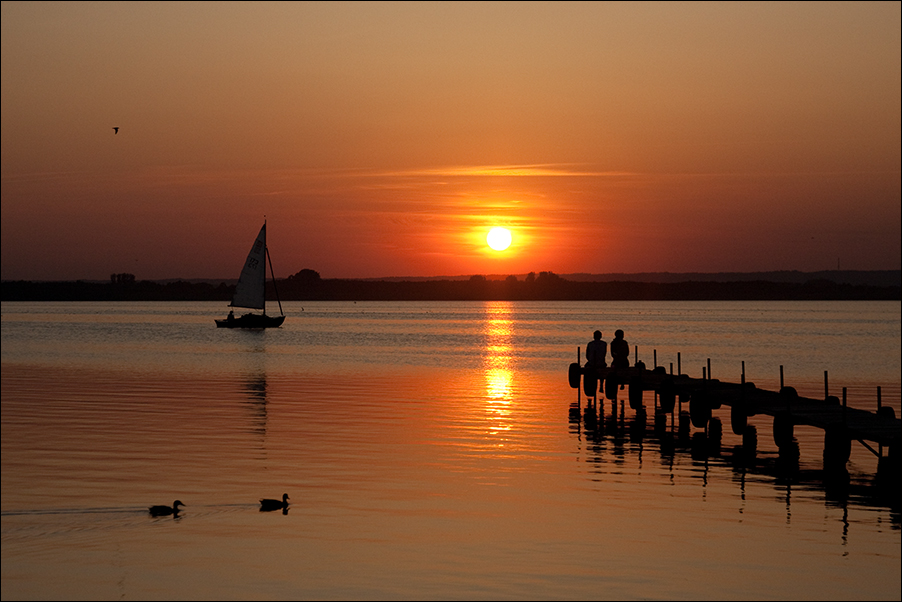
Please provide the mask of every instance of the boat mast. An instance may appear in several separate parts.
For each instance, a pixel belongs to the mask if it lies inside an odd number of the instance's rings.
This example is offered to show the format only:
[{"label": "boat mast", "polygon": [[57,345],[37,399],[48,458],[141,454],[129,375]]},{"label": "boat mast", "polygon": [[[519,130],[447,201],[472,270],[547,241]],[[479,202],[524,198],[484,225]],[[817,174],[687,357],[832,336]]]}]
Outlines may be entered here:
[{"label": "boat mast", "polygon": [[[264,220],[264,248],[266,256],[270,266],[272,281],[273,279],[273,287],[276,295],[280,310],[280,314],[284,315],[281,304],[276,285],[276,280],[273,269],[270,254],[268,250],[268,246],[266,242],[266,231],[265,233],[266,220]],[[264,316],[265,314],[265,278],[264,280]]]},{"label": "boat mast", "polygon": [[282,309],[281,304],[276,285],[276,280],[274,275],[274,271],[272,266],[271,257],[267,246],[266,248],[266,255],[270,265],[272,279],[273,281],[273,287],[276,295],[280,310],[280,315],[285,315]]}]

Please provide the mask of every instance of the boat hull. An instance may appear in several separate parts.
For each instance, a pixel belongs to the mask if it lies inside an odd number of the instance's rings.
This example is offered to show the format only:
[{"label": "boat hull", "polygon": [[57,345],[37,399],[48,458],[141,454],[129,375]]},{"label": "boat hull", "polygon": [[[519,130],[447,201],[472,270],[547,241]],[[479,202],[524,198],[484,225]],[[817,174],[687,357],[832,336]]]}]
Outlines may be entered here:
[{"label": "boat hull", "polygon": [[268,316],[264,314],[256,314],[251,313],[231,319],[216,319],[215,321],[218,328],[248,328],[252,329],[273,328],[281,326],[285,319],[285,315],[279,316]]}]

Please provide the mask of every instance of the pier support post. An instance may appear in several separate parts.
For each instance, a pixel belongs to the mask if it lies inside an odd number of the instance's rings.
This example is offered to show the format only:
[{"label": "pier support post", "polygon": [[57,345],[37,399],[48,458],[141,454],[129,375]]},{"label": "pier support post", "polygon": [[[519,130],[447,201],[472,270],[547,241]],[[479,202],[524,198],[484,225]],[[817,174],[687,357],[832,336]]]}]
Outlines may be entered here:
[{"label": "pier support post", "polygon": [[674,411],[676,400],[676,390],[673,380],[668,378],[661,383],[658,393],[661,411],[668,414]]},{"label": "pier support post", "polygon": [[691,419],[689,412],[681,411],[679,415],[678,432],[678,436],[680,440],[688,440],[690,436]]},{"label": "pier support post", "polygon": [[663,435],[666,431],[667,418],[667,414],[659,411],[655,413],[654,422],[654,432],[659,436]]},{"label": "pier support post", "polygon": [[742,444],[744,451],[748,454],[755,454],[757,443],[757,428],[753,425],[747,425],[742,434]]},{"label": "pier support post", "polygon": [[733,433],[737,435],[743,435],[748,424],[747,400],[746,399],[745,362],[742,360],[742,369],[740,383],[740,399],[731,406],[731,428]]},{"label": "pier support post", "polygon": [[709,455],[718,455],[722,444],[723,428],[721,420],[716,417],[712,417],[709,421],[707,431],[707,441],[708,443]]},{"label": "pier support post", "polygon": [[775,414],[773,424],[773,435],[774,441],[778,448],[783,448],[791,444],[793,439],[794,423],[792,417],[788,411]]},{"label": "pier support post", "polygon": [[571,363],[569,367],[568,378],[569,384],[571,388],[578,389],[580,385],[581,373],[581,369],[579,363]]},{"label": "pier support post", "polygon": [[[798,395],[794,387],[781,386],[780,392],[780,396],[784,398],[786,403],[786,411],[775,413],[773,425],[773,434],[775,444],[780,448],[786,447],[792,442],[793,438],[794,422],[790,410],[793,400],[797,399]],[[782,380],[782,365],[781,367],[781,382]]]},{"label": "pier support post", "polygon": [[842,387],[842,420],[845,425],[846,419],[847,397],[847,387]]},{"label": "pier support post", "polygon": [[748,423],[748,419],[745,406],[746,405],[744,399],[742,399],[731,406],[731,428],[733,433],[737,435],[742,435]]},{"label": "pier support post", "polygon": [[629,389],[628,394],[630,407],[634,410],[638,410],[643,407],[643,382],[642,377],[637,375],[632,378],[629,383]]},{"label": "pier support post", "polygon": [[706,428],[711,416],[711,408],[707,398],[708,396],[704,390],[697,390],[692,393],[690,397],[690,416],[692,425],[698,428]]},{"label": "pier support post", "polygon": [[[877,386],[877,414],[879,417],[882,413],[881,386]],[[883,447],[882,443],[878,443],[878,457],[881,458],[883,457]]]},{"label": "pier support post", "polygon": [[750,417],[756,415],[757,409],[753,399],[752,393],[756,390],[755,384],[747,381],[742,383],[742,390],[741,392],[746,415]]},{"label": "pier support post", "polygon": [[618,380],[611,369],[604,380],[604,388],[605,396],[608,400],[615,401],[617,400]]},{"label": "pier support post", "polygon": [[599,388],[598,375],[594,368],[590,367],[585,370],[583,381],[584,394],[586,394],[587,398],[592,398],[596,397]]},{"label": "pier support post", "polygon": [[848,429],[843,424],[835,424],[827,427],[825,431],[823,456],[824,466],[824,470],[837,470],[844,469],[849,459],[851,451],[851,438],[848,433]]}]

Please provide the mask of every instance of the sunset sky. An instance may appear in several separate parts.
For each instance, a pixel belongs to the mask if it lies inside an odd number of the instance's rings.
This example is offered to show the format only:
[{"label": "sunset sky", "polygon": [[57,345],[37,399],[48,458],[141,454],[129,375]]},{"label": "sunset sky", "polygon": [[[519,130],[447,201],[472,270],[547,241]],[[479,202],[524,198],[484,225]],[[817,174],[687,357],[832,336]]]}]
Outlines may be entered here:
[{"label": "sunset sky", "polygon": [[[138,278],[235,278],[265,216],[276,275],[282,278],[308,267],[326,278],[589,272],[690,272],[901,268],[902,6],[899,2],[871,3],[377,3],[2,3],[2,279],[107,279],[112,272],[131,272]],[[514,242],[504,252],[488,248],[485,236],[494,225],[509,228]]]}]

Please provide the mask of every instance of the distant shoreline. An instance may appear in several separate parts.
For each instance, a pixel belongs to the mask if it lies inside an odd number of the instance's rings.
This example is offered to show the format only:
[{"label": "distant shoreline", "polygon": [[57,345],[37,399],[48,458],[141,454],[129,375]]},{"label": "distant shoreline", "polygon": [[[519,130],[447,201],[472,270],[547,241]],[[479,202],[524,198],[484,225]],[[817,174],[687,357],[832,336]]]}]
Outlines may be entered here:
[{"label": "distant shoreline", "polygon": [[[276,282],[279,298],[284,301],[367,301],[507,301],[530,300],[694,300],[902,300],[902,271],[789,272],[696,274],[629,274],[595,275],[577,274],[562,276],[549,272],[532,273],[524,276],[476,276],[438,279],[418,278],[354,279],[322,279],[316,271],[306,269]],[[189,280],[140,281],[130,274],[113,274],[109,282],[87,281],[3,281],[0,285],[0,301],[229,301],[234,293],[234,281]],[[267,285],[267,299],[276,300],[276,292],[270,281]]]}]

